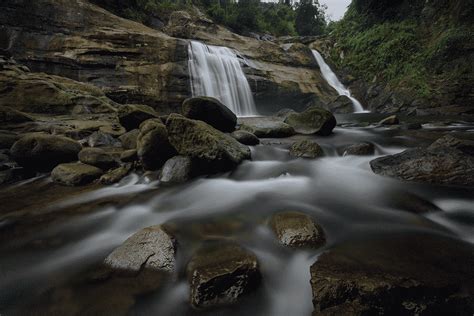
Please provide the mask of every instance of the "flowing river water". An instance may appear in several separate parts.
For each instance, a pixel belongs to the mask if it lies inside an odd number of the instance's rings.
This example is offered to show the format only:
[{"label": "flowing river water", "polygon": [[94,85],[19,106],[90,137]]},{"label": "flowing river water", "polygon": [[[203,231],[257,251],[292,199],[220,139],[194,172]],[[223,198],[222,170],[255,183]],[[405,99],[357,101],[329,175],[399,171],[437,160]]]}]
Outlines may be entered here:
[{"label": "flowing river water", "polygon": [[[397,153],[409,148],[430,143],[433,138],[447,132],[470,134],[474,129],[474,124],[457,120],[435,125],[425,124],[422,130],[412,131],[362,124],[361,121],[376,120],[369,114],[338,116],[339,125],[330,137],[297,136],[287,139],[264,139],[260,145],[252,147],[252,161],[243,162],[234,172],[197,179],[186,184],[168,187],[139,175],[131,175],[118,185],[87,190],[63,197],[49,196],[51,183],[46,177],[2,189],[1,196],[4,207],[24,203],[23,212],[31,212],[37,221],[23,222],[21,215],[2,217],[0,221],[1,244],[0,249],[0,313],[5,315],[31,313],[67,314],[71,307],[82,302],[87,294],[76,290],[78,280],[103,261],[108,254],[128,237],[144,227],[165,223],[175,228],[178,242],[177,268],[174,277],[158,290],[136,300],[131,313],[143,315],[308,315],[313,311],[309,268],[321,253],[334,246],[365,238],[376,239],[382,236],[406,232],[443,236],[470,243],[474,243],[474,192],[473,188],[437,186],[404,182],[376,175],[370,170],[369,161],[379,156]],[[184,272],[187,261],[202,240],[215,237],[233,240],[256,253],[263,276],[261,287],[233,307],[207,311],[194,311],[189,304],[189,288]],[[325,231],[328,239],[326,245],[318,250],[294,250],[280,246],[266,223],[272,214],[285,210],[295,210],[308,213],[318,221]],[[288,149],[292,142],[303,137],[314,139],[324,148],[325,157],[318,159],[294,159],[289,156]],[[377,149],[374,156],[342,156],[344,146],[362,141],[373,143]],[[437,206],[441,210],[424,214],[415,213],[419,203]],[[116,288],[101,294],[101,300],[114,299]]]}]

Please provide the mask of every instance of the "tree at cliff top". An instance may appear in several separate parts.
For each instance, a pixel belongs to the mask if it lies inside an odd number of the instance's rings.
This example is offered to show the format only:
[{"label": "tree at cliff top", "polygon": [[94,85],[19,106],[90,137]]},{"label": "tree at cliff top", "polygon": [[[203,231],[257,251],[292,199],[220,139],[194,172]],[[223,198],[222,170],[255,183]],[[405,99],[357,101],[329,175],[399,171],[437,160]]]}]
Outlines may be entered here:
[{"label": "tree at cliff top", "polygon": [[296,17],[295,22],[296,30],[298,34],[303,36],[314,35],[322,35],[325,31],[326,25],[325,12],[327,7],[320,5],[318,0],[301,0],[296,6]]}]

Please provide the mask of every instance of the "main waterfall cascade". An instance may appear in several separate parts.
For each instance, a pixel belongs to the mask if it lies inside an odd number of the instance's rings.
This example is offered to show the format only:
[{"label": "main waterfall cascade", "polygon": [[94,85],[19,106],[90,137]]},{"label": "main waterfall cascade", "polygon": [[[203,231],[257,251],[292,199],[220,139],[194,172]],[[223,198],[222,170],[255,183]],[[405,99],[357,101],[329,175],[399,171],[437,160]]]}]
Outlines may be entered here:
[{"label": "main waterfall cascade", "polygon": [[214,46],[208,45],[192,40],[188,48],[189,58],[188,62],[190,74],[192,94],[194,96],[207,96],[216,98],[224,104],[238,116],[252,116],[257,114],[257,112],[250,86],[241,67],[241,61],[245,61],[237,55],[236,51],[227,47]]},{"label": "main waterfall cascade", "polygon": [[354,112],[364,112],[363,107],[359,101],[352,96],[350,90],[343,85],[339,80],[336,75],[332,70],[318,51],[312,49],[312,52],[319,66],[324,79],[328,82],[328,84],[336,90],[340,95],[344,95],[348,97],[352,102],[354,106]]}]

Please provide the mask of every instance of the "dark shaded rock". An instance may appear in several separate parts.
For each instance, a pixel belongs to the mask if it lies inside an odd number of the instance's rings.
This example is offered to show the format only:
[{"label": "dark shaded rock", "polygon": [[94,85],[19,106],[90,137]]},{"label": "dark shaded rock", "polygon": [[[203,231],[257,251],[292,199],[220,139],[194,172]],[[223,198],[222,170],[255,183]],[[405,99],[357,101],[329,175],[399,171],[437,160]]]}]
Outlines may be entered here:
[{"label": "dark shaded rock", "polygon": [[320,157],[324,155],[324,153],[321,147],[315,142],[308,140],[304,140],[293,143],[292,145],[289,152],[291,156],[301,158],[315,158]]},{"label": "dark shaded rock", "polygon": [[295,134],[295,130],[292,127],[278,119],[270,117],[264,117],[260,118],[249,118],[241,119],[242,125],[241,123],[240,129],[249,132],[253,134],[259,138],[283,138],[292,136]]},{"label": "dark shaded rock", "polygon": [[237,118],[234,113],[217,99],[210,97],[195,97],[184,100],[182,107],[182,112],[185,117],[196,120],[200,120],[223,132],[233,132],[237,123]]},{"label": "dark shaded rock", "polygon": [[133,162],[138,160],[138,157],[137,150],[133,149],[129,150],[127,150],[121,153],[120,158],[121,161],[124,162]]},{"label": "dark shaded rock", "polygon": [[114,167],[118,164],[114,156],[111,154],[100,148],[85,148],[80,151],[78,156],[80,161],[85,164],[91,165],[102,169],[107,170]]},{"label": "dark shaded rock", "polygon": [[224,241],[212,241],[198,249],[189,262],[187,268],[187,274],[191,289],[190,297],[192,305],[197,308],[204,308],[235,303],[240,297],[255,289],[260,282],[261,276],[257,259],[255,255],[249,251],[236,244]]},{"label": "dark shaded rock", "polygon": [[354,106],[352,102],[348,97],[344,95],[339,95],[341,96],[338,96],[326,105],[325,108],[333,113],[342,114],[354,113]]},{"label": "dark shaded rock", "polygon": [[359,143],[351,145],[345,148],[344,153],[343,151],[343,156],[354,155],[364,156],[367,155],[374,155],[375,151],[375,146],[371,143],[361,142],[363,143]]},{"label": "dark shaded rock", "polygon": [[115,138],[111,135],[107,133],[105,133],[101,131],[97,131],[92,133],[89,137],[87,137],[84,141],[88,146],[93,147],[120,147],[121,145],[120,141]]},{"label": "dark shaded rock", "polygon": [[142,123],[140,127],[140,133],[137,140],[137,154],[145,169],[150,170],[156,170],[162,167],[166,161],[176,155],[176,151],[170,143],[168,136],[168,132],[165,125],[158,119],[152,119]]},{"label": "dark shaded rock", "polygon": [[387,194],[383,197],[388,201],[390,207],[396,208],[405,211],[416,214],[424,214],[432,212],[438,212],[442,211],[440,208],[431,202],[419,196],[412,193],[407,192],[401,193],[398,192],[394,193]]},{"label": "dark shaded rock", "polygon": [[130,237],[121,245],[108,255],[104,262],[106,266],[125,274],[135,274],[143,270],[162,272],[173,272],[175,268],[176,242],[175,238],[165,231],[161,225],[144,228]]},{"label": "dark shaded rock", "polygon": [[321,255],[311,268],[311,282],[313,293],[314,314],[335,315],[472,315],[474,281],[474,254],[472,245],[444,237],[404,232],[400,234],[347,242]]},{"label": "dark shaded rock", "polygon": [[13,158],[21,166],[35,170],[42,171],[48,171],[61,163],[73,161],[77,160],[78,154],[82,148],[80,144],[72,139],[60,136],[38,134],[26,136],[15,142],[10,151]]},{"label": "dark shaded rock", "polygon": [[89,165],[81,163],[65,163],[57,166],[52,170],[51,175],[52,180],[57,183],[69,186],[76,186],[88,184],[97,179],[103,174],[102,170],[96,167]]},{"label": "dark shaded rock", "polygon": [[295,113],[288,115],[284,122],[288,124],[294,128],[297,133],[304,134],[316,134],[324,136],[330,135],[335,127],[337,123],[334,115],[330,112],[320,107],[312,106],[307,109],[301,113]]},{"label": "dark shaded rock", "polygon": [[139,129],[134,129],[120,136],[119,139],[121,141],[123,149],[136,149],[137,145],[137,141],[139,133],[140,133]]},{"label": "dark shaded rock", "polygon": [[188,181],[192,176],[192,162],[191,158],[182,156],[177,156],[170,159],[164,164],[159,180],[164,183],[182,183]]},{"label": "dark shaded rock", "polygon": [[201,121],[188,119],[178,114],[171,114],[167,121],[167,125],[169,140],[179,154],[190,157],[200,165],[198,169],[203,168],[210,172],[226,171],[234,168],[244,160],[251,158],[250,149],[246,146],[241,144],[231,137],[215,129],[211,126]]},{"label": "dark shaded rock", "polygon": [[242,144],[250,146],[254,146],[259,144],[261,142],[260,141],[257,136],[249,132],[242,130],[237,130],[239,131],[234,131],[231,135],[232,137]]},{"label": "dark shaded rock", "polygon": [[3,132],[0,132],[0,149],[10,149],[15,142],[20,138],[20,136],[12,133],[5,132],[1,131]]},{"label": "dark shaded rock", "polygon": [[306,247],[317,248],[323,246],[326,240],[325,234],[322,228],[317,224],[314,221],[309,215],[299,212],[283,212],[273,215],[270,221],[270,226],[281,244],[291,247]]},{"label": "dark shaded rock", "polygon": [[298,113],[295,110],[287,108],[286,108],[279,110],[274,116],[282,119],[286,119],[287,116],[294,113]]},{"label": "dark shaded rock", "polygon": [[138,105],[134,104],[132,105],[124,105],[120,107],[117,114],[120,124],[128,131],[135,130],[133,129],[138,129],[141,123],[149,119],[158,118],[158,113],[154,109],[149,106],[145,105]]},{"label": "dark shaded rock", "polygon": [[8,184],[13,183],[27,179],[35,176],[35,173],[34,173],[30,170],[24,168],[8,165],[0,164],[0,185]]},{"label": "dark shaded rock", "polygon": [[474,159],[472,142],[458,140],[449,136],[436,141],[431,146],[426,149],[411,149],[398,154],[382,157],[371,161],[370,164],[373,171],[378,174],[392,177],[407,181],[424,182],[436,184],[453,185],[474,185]]},{"label": "dark shaded rock", "polygon": [[100,177],[99,182],[103,184],[113,184],[118,182],[121,180],[131,172],[132,168],[132,164],[125,164],[108,172]]},{"label": "dark shaded rock", "polygon": [[400,123],[399,119],[395,114],[384,119],[379,122],[379,125],[396,125]]},{"label": "dark shaded rock", "polygon": [[33,118],[29,115],[17,110],[11,108],[6,106],[0,106],[0,121],[2,124],[9,123],[21,123],[33,121]]}]

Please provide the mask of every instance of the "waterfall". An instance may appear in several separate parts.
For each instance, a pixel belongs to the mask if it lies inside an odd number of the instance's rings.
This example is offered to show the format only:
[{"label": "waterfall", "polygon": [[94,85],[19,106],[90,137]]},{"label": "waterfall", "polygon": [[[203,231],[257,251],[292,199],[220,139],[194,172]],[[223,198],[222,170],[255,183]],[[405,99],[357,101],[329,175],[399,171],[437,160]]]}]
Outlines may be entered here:
[{"label": "waterfall", "polygon": [[248,82],[242,70],[240,63],[245,61],[237,55],[236,51],[226,47],[206,45],[192,40],[188,48],[189,58],[188,63],[190,72],[192,96],[207,96],[216,98],[224,104],[238,116],[251,116],[257,114],[254,99]]},{"label": "waterfall", "polygon": [[319,66],[324,79],[328,82],[328,84],[332,87],[337,91],[339,95],[344,95],[348,97],[352,101],[354,108],[354,112],[362,112],[364,111],[363,107],[359,101],[353,97],[352,97],[351,93],[348,88],[345,87],[339,80],[336,75],[331,69],[319,52],[315,50],[311,50]]}]

